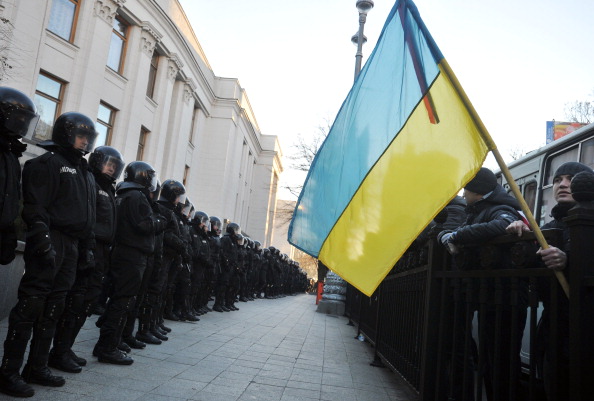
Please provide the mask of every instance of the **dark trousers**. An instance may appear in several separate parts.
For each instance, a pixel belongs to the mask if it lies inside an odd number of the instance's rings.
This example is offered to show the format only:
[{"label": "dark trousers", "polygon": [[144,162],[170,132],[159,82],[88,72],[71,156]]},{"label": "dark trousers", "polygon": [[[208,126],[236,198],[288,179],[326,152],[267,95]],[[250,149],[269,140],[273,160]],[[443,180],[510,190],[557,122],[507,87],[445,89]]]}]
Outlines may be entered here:
[{"label": "dark trousers", "polygon": [[103,278],[105,270],[109,264],[109,252],[110,248],[109,244],[97,240],[95,251],[95,268],[89,271],[77,272],[74,284],[69,292],[67,293],[64,310],[58,322],[55,333],[53,343],[52,353],[59,354],[63,354],[69,352],[80,330],[84,324],[88,316],[90,316],[92,306],[96,303],[101,292]]},{"label": "dark trousers", "polygon": [[32,332],[33,336],[31,343],[28,364],[35,368],[41,368],[46,366],[50,348],[58,319],[61,315],[64,308],[66,295],[74,283],[78,258],[78,239],[53,229],[50,234],[53,248],[56,254],[53,262],[49,259],[32,254],[28,245],[25,249],[24,259],[25,263],[25,272],[21,280],[18,291],[18,302],[10,312],[8,332],[4,347],[4,355],[1,370],[5,373],[14,373],[18,372],[22,364],[26,348]]},{"label": "dark trousers", "polygon": [[134,307],[137,295],[140,289],[144,273],[147,266],[149,256],[146,253],[131,247],[121,245],[117,245],[113,248],[110,275],[113,285],[112,293],[105,312],[104,321],[101,327],[98,345],[108,349],[115,349],[121,340],[121,336],[127,319],[128,312]]}]

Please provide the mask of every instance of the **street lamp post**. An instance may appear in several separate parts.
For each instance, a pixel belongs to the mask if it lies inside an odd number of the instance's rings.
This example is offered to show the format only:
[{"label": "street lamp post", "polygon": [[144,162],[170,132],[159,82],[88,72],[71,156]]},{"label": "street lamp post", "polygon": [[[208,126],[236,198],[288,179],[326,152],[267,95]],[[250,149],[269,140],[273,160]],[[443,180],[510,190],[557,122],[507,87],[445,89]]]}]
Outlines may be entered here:
[{"label": "street lamp post", "polygon": [[362,59],[362,47],[366,40],[367,39],[363,33],[366,20],[367,13],[374,7],[374,2],[371,0],[357,0],[356,4],[359,14],[359,29],[357,35],[352,37],[351,41],[357,45],[356,62],[354,78],[356,79],[359,74],[361,69]]}]

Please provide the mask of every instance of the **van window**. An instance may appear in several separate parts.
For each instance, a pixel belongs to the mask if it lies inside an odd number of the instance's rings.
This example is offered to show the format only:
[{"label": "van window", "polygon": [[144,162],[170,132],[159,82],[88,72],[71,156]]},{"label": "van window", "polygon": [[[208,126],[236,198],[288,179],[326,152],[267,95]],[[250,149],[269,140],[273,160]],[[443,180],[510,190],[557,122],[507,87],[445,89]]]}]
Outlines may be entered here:
[{"label": "van window", "polygon": [[589,166],[594,169],[594,139],[590,139],[582,143],[582,145],[580,157],[580,162]]},{"label": "van window", "polygon": [[526,184],[525,183],[524,189],[524,193],[523,195],[526,202],[532,214],[534,215],[535,211],[534,210],[536,198],[536,194],[537,184],[535,181],[533,181]]},{"label": "van window", "polygon": [[556,154],[549,158],[546,163],[547,167],[546,169],[547,173],[545,179],[543,183],[543,188],[549,185],[552,185],[553,175],[557,168],[566,162],[578,160],[578,147],[577,145],[561,153]]}]

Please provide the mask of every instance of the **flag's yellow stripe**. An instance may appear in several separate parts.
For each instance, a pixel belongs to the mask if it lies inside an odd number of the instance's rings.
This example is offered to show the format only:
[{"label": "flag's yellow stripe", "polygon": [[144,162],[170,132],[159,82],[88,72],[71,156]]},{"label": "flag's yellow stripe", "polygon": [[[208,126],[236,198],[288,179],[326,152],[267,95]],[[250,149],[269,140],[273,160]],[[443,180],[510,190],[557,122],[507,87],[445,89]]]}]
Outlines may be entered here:
[{"label": "flag's yellow stripe", "polygon": [[488,151],[470,115],[457,95],[446,75],[442,72],[436,80],[430,90],[440,123],[430,124],[424,104],[420,102],[399,134],[367,176],[322,246],[319,259],[335,272],[362,292],[370,296],[412,242],[428,223],[475,174],[482,164]]}]

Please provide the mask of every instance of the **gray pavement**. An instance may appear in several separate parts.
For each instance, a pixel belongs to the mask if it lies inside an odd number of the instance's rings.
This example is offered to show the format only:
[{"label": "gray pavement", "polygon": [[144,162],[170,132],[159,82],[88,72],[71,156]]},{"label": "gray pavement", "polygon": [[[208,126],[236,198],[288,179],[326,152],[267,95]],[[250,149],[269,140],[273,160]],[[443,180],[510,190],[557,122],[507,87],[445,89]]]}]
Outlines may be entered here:
[{"label": "gray pavement", "polygon": [[[94,324],[97,316],[90,317],[73,348],[78,355],[87,359],[88,363],[78,375],[52,371],[66,377],[66,386],[59,388],[50,388],[34,385],[36,393],[33,399],[46,400],[131,400],[162,401],[166,400],[241,401],[309,401],[313,400],[342,401],[355,401],[414,400],[414,395],[403,381],[388,369],[371,367],[369,363],[373,358],[373,348],[367,343],[355,340],[356,328],[347,325],[347,318],[316,313],[315,298],[308,294],[270,300],[263,299],[237,305],[241,311],[220,313],[212,312],[204,315],[198,323],[166,322],[173,330],[168,341],[160,345],[149,345],[143,350],[133,350],[134,365],[120,366],[100,363],[90,354],[99,334]],[[8,324],[5,318],[0,324],[0,338],[5,339]],[[0,400],[14,399],[0,394]]]}]

